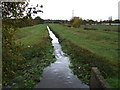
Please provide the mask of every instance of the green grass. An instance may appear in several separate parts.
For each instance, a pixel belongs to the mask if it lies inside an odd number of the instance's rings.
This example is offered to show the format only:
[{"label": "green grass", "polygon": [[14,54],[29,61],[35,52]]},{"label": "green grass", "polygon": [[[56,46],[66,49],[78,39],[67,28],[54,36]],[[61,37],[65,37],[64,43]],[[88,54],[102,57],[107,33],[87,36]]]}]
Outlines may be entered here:
[{"label": "green grass", "polygon": [[64,36],[64,38],[68,38],[66,39],[70,40],[76,44],[88,49],[92,51],[93,52],[97,53],[97,54],[105,57],[109,59],[110,60],[112,60],[117,61],[118,59],[118,33],[116,32],[109,32],[100,30],[96,31],[90,31],[84,30],[80,28],[72,28],[64,27],[60,25],[50,25],[50,27],[54,29],[59,34],[62,36]]},{"label": "green grass", "polygon": [[[51,25],[49,25],[53,32],[61,39],[65,38],[64,39],[61,44],[62,44],[63,49],[66,53],[70,55],[71,59],[72,66],[71,67],[73,70],[74,74],[76,74],[84,83],[89,84],[90,75],[91,67],[96,66],[102,73],[105,79],[107,79],[110,86],[114,88],[115,87],[119,87],[114,83],[110,82],[110,79],[108,78],[112,78],[114,81],[115,82],[117,78],[118,68],[118,50],[119,52],[118,45],[118,32],[111,32],[105,31],[102,29],[97,30],[93,30],[87,31],[89,30],[83,30],[83,27],[79,28],[71,28],[60,25],[49,24]],[[81,66],[81,70],[78,69],[79,66]],[[101,27],[102,28],[106,28],[105,26]],[[99,27],[97,26],[93,26],[97,28]],[[115,27],[114,25],[113,27]]]},{"label": "green grass", "polygon": [[30,27],[23,28],[19,29],[16,33],[17,39],[17,41],[22,42],[20,43],[24,44],[24,48],[25,47],[29,46],[27,45],[31,46],[35,44],[39,44],[43,39],[42,38],[46,37],[47,33],[46,26],[45,24],[43,25],[37,25]]},{"label": "green grass", "polygon": [[[23,53],[21,53],[24,58],[24,63],[18,71],[18,72],[17,76],[12,80],[14,81],[12,82],[17,83],[11,87],[14,88],[34,88],[39,81],[40,83],[40,78],[43,71],[45,67],[49,66],[52,63],[56,61],[55,57],[53,55],[53,48],[51,44],[51,40],[48,34],[46,27],[46,25],[37,25],[35,26],[22,28],[18,30],[17,29],[16,35],[17,37],[17,41],[15,42],[21,42],[21,44],[23,44],[22,50],[21,52]],[[27,47],[30,46],[32,47]]]},{"label": "green grass", "polygon": [[119,78],[107,78],[106,80],[109,84],[110,82],[111,87],[114,87],[112,88],[117,87],[115,88],[120,88],[119,84],[120,86],[120,80],[117,79]]},{"label": "green grass", "polygon": [[94,28],[100,30],[110,29],[111,30],[118,30],[118,26],[114,26],[106,25],[81,25],[81,28]]}]

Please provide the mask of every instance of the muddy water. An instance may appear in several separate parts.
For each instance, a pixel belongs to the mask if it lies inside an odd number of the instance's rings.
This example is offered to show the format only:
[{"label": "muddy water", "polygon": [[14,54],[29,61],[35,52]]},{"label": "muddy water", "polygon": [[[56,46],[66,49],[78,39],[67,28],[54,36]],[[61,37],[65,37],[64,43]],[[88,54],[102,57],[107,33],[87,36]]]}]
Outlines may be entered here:
[{"label": "muddy water", "polygon": [[42,78],[40,82],[36,87],[37,88],[88,88],[89,90],[89,86],[86,85],[81,82],[72,72],[69,68],[69,63],[70,65],[69,58],[65,56],[64,55],[64,54],[61,48],[61,45],[59,43],[58,38],[56,38],[56,37],[49,28],[47,25],[47,28],[49,32],[49,34],[52,39],[52,44],[54,48],[54,54],[57,60],[56,62],[51,64],[50,66],[45,69],[42,75]]}]

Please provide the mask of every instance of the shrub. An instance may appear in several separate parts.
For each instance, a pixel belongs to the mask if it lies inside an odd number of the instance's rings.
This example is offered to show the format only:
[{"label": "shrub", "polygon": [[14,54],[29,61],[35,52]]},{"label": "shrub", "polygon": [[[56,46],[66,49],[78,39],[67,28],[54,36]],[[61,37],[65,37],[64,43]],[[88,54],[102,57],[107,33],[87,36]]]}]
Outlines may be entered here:
[{"label": "shrub", "polygon": [[2,28],[2,66],[3,66],[2,68],[3,72],[2,70],[3,74],[2,72],[3,80],[3,85],[7,85],[10,81],[9,80],[14,78],[17,74],[18,71],[19,73],[18,69],[20,69],[22,64],[24,60],[21,55],[20,53],[21,45],[18,43],[16,43],[14,42],[15,38],[15,34],[14,36],[15,30],[12,26],[3,25]]},{"label": "shrub", "polygon": [[73,25],[73,27],[78,28],[79,28],[82,22],[82,19],[80,19],[76,20],[78,19],[74,20]]}]

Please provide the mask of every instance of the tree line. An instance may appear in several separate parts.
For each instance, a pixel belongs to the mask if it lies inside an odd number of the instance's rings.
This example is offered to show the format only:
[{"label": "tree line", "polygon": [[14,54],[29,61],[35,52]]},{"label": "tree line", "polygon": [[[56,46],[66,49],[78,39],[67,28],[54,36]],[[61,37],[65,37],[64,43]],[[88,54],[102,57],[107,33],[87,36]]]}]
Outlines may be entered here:
[{"label": "tree line", "polygon": [[111,20],[107,20],[99,21],[95,20],[97,21],[90,19],[84,20],[81,18],[76,18],[78,19],[73,18],[69,21],[68,22],[69,24],[74,27],[80,27],[80,25],[96,25],[107,24],[111,25],[111,23],[116,23],[114,24],[119,23],[120,23],[120,20],[119,19]]}]

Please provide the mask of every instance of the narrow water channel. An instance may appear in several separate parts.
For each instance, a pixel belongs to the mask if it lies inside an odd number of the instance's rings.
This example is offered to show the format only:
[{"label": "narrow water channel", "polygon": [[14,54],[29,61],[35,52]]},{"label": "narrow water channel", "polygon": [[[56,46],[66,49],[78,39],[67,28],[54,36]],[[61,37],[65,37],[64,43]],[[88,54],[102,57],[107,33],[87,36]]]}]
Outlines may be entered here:
[{"label": "narrow water channel", "polygon": [[69,63],[70,65],[69,58],[65,56],[64,55],[64,54],[61,48],[61,45],[59,43],[58,38],[56,38],[56,37],[52,32],[48,26],[47,25],[47,30],[48,28],[49,35],[52,39],[52,44],[54,48],[54,54],[57,60],[56,62],[51,64],[49,67],[45,68],[43,74],[42,73],[42,78],[41,80],[36,87],[37,88],[88,88],[89,90],[89,86],[86,85],[81,82],[77,77],[78,76],[75,76],[69,68]]}]

